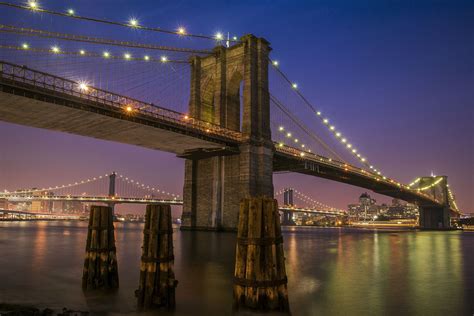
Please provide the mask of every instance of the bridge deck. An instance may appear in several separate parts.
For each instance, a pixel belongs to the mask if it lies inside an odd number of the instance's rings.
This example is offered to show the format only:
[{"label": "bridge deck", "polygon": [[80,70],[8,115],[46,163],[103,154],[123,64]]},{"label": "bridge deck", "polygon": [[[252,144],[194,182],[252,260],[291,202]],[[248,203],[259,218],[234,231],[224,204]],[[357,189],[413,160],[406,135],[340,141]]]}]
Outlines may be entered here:
[{"label": "bridge deck", "polygon": [[[181,155],[200,148],[210,148],[237,147],[242,140],[241,133],[187,117],[181,113],[158,107],[130,98],[90,87],[82,90],[77,82],[9,63],[0,61],[0,120],[18,124],[70,133],[175,153]],[[301,157],[300,152],[286,146],[276,149],[273,171],[291,171],[320,177],[369,189],[385,195],[398,198],[424,206],[442,207],[441,202],[434,200],[426,194],[407,188],[402,185],[347,164],[330,161],[326,158],[311,154]],[[133,107],[133,111],[129,113],[124,109],[129,106]]]},{"label": "bridge deck", "polygon": [[[48,74],[0,61],[0,120],[17,124],[69,133],[128,144],[180,154],[198,148],[220,148],[226,146],[235,146],[240,138],[240,133],[221,128],[215,125],[185,117],[184,114],[138,101],[127,97],[92,88],[82,91],[75,82]],[[133,106],[133,112],[129,113],[125,110],[128,105]]]},{"label": "bridge deck", "polygon": [[[301,152],[286,146],[282,147],[277,147],[276,153],[274,159],[274,171],[288,171],[310,175],[361,187],[365,188],[384,195],[397,198],[423,206],[433,206],[437,207],[442,206],[441,202],[434,199],[428,195],[408,188],[390,179],[386,179],[373,173],[364,170],[341,162],[333,161],[327,158],[312,154],[306,154],[303,157],[298,154]],[[457,213],[453,208],[452,213]]]}]

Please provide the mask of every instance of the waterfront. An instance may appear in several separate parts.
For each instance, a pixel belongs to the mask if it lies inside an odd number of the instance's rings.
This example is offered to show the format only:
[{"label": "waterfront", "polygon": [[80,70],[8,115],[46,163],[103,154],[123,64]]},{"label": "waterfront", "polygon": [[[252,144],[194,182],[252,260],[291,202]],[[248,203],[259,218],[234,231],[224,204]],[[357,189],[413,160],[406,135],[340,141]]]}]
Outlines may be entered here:
[{"label": "waterfront", "polygon": [[[474,291],[474,234],[467,232],[416,232],[410,231],[388,232],[339,228],[298,227],[283,229],[291,309],[294,315],[472,315]],[[91,311],[97,313],[134,314],[134,292],[137,288],[143,224],[133,223],[116,223],[117,250],[121,288],[117,292],[105,295],[92,293],[85,297],[81,289],[81,279],[87,222],[39,222],[0,222],[0,302],[33,304],[37,306]],[[175,270],[178,281],[176,315],[196,315],[195,310],[204,315],[226,315],[231,313],[235,233],[185,232],[175,231],[174,237],[175,253]]]}]

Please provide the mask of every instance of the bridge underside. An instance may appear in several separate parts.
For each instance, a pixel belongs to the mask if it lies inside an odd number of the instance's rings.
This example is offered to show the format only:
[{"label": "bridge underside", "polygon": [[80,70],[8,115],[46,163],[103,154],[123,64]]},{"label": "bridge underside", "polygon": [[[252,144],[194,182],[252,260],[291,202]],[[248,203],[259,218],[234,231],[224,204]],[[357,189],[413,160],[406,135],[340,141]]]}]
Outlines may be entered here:
[{"label": "bridge underside", "polygon": [[375,181],[369,177],[354,173],[345,171],[344,169],[333,167],[323,163],[319,164],[317,162],[309,161],[296,157],[277,152],[274,156],[274,160],[273,167],[275,172],[284,171],[289,171],[323,178],[368,189],[377,193],[417,204],[420,208],[421,219],[420,226],[426,228],[447,228],[450,226],[449,221],[449,217],[455,217],[459,215],[456,212],[448,207],[444,207],[427,198],[420,197],[416,192],[402,189],[384,182]]},{"label": "bridge underside", "polygon": [[199,148],[221,148],[229,144],[216,141],[210,137],[202,137],[186,130],[155,119],[151,120],[142,115],[128,115],[122,111],[91,102],[84,101],[79,98],[58,93],[52,95],[46,91],[42,92],[33,91],[20,87],[16,87],[0,82],[0,120],[21,125],[69,133],[73,134],[160,150],[177,154],[182,154],[187,151]]},{"label": "bridge underside", "polygon": [[407,192],[384,183],[378,182],[368,177],[360,176],[356,174],[347,172],[340,168],[329,166],[323,163],[319,164],[315,162],[309,162],[303,159],[286,155],[277,152],[274,157],[274,171],[276,172],[289,171],[314,176],[348,184],[368,189],[381,194],[411,202],[416,202],[414,196]]}]

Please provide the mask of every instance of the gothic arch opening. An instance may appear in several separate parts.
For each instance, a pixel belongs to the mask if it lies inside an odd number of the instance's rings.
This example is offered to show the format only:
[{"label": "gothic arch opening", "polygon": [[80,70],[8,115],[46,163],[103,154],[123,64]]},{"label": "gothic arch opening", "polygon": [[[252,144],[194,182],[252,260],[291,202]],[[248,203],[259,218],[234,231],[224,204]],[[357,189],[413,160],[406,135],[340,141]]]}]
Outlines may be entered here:
[{"label": "gothic arch opening", "polygon": [[243,75],[238,71],[234,71],[227,85],[226,104],[226,127],[233,130],[240,131],[242,130],[243,103]]}]

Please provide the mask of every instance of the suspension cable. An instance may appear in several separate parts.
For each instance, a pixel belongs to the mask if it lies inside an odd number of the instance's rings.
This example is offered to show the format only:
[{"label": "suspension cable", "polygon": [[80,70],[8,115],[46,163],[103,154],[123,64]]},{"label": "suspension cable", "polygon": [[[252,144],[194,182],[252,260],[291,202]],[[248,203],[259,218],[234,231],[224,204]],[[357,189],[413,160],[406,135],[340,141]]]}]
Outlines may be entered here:
[{"label": "suspension cable", "polygon": [[200,50],[185,48],[181,48],[158,45],[155,45],[143,43],[129,42],[110,39],[100,38],[88,36],[55,32],[37,29],[17,27],[9,25],[4,25],[0,24],[0,32],[19,34],[29,36],[33,36],[45,38],[52,38],[70,41],[82,42],[96,44],[127,47],[130,48],[135,48],[155,50],[168,51],[183,53],[202,54],[212,54],[212,51],[208,50]]},{"label": "suspension cable", "polygon": [[299,89],[297,89],[297,85],[291,81],[285,73],[278,67],[279,63],[276,61],[269,58],[268,57],[268,61],[273,67],[276,71],[284,80],[284,81],[288,83],[292,89],[297,95],[297,96],[301,98],[304,104],[310,109],[312,113],[316,113],[316,114],[321,120],[324,124],[328,126],[330,131],[333,132],[336,138],[341,138],[341,142],[345,144],[345,146],[352,154],[358,158],[361,163],[381,176],[381,172],[368,163],[367,159],[363,157],[360,153],[358,153],[356,149],[352,147],[352,144],[346,144],[347,140],[342,135],[340,132],[336,132],[335,127],[330,125],[328,119],[322,119],[321,112],[317,110],[307,98],[301,93]]},{"label": "suspension cable", "polygon": [[347,162],[339,155],[326,143],[320,138],[310,131],[308,127],[302,122],[293,114],[288,110],[282,102],[278,100],[275,96],[270,93],[270,98],[277,106],[280,109],[311,138],[319,143],[329,152],[330,152],[343,162]]},{"label": "suspension cable", "polygon": [[154,58],[146,55],[142,58],[134,57],[130,54],[126,53],[121,56],[116,56],[111,54],[107,52],[101,54],[93,52],[87,52],[84,50],[80,50],[76,52],[72,51],[65,51],[56,46],[47,49],[43,48],[36,48],[19,46],[9,45],[0,45],[0,49],[15,50],[25,51],[35,53],[43,53],[55,55],[64,55],[84,57],[102,58],[129,61],[155,62],[164,63],[177,63],[186,64],[190,63],[186,60],[171,60],[163,56],[160,58]]},{"label": "suspension cable", "polygon": [[[118,26],[149,31],[158,32],[173,35],[183,36],[203,39],[214,40],[224,40],[223,34],[219,33],[215,36],[197,34],[187,33],[182,27],[177,30],[170,30],[164,29],[157,27],[150,27],[139,25],[136,20],[132,20],[127,23],[103,19],[95,18],[87,16],[81,16],[74,13],[76,12],[61,12],[42,8],[38,7],[37,3],[32,1],[35,5],[26,6],[7,2],[0,2],[0,5],[18,9],[49,14],[52,15],[99,23]],[[240,42],[233,38],[225,41],[234,42]]]}]

